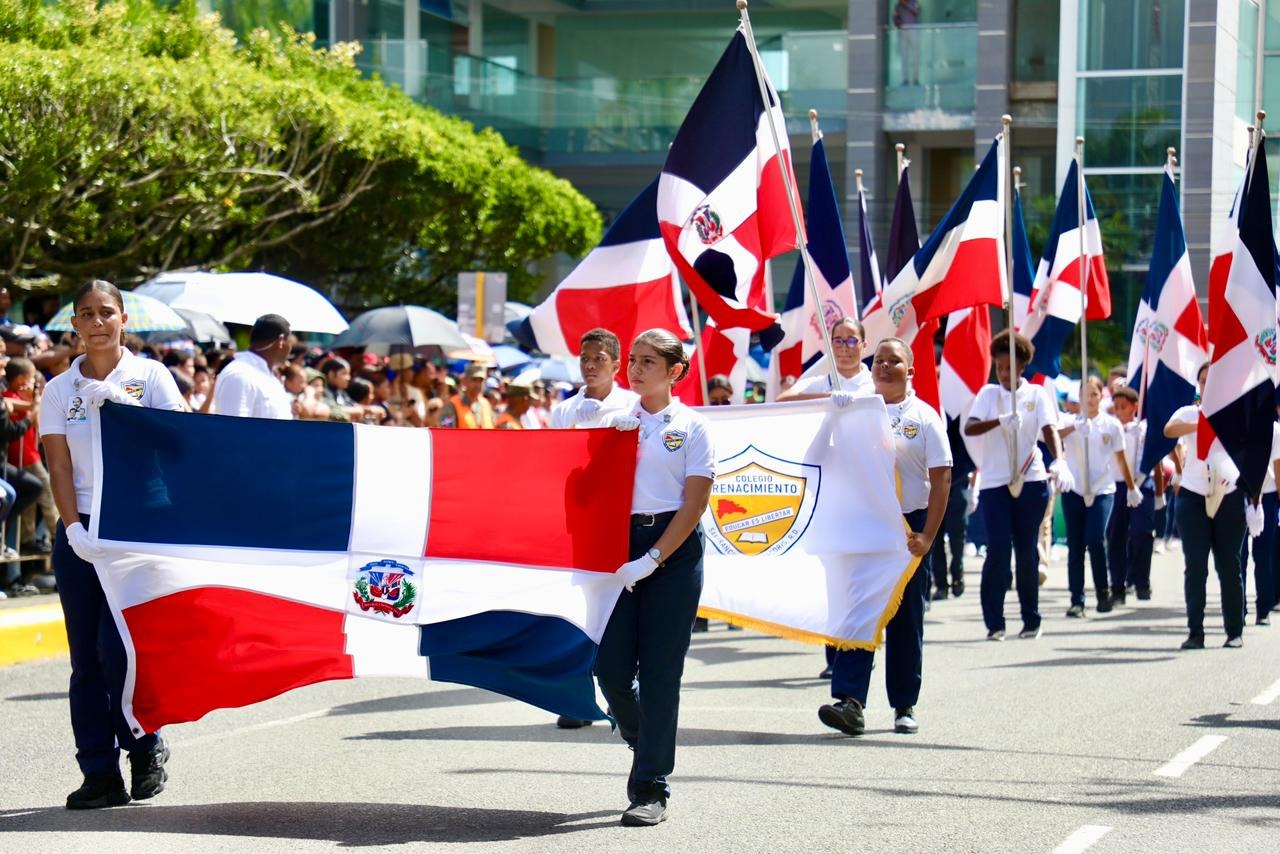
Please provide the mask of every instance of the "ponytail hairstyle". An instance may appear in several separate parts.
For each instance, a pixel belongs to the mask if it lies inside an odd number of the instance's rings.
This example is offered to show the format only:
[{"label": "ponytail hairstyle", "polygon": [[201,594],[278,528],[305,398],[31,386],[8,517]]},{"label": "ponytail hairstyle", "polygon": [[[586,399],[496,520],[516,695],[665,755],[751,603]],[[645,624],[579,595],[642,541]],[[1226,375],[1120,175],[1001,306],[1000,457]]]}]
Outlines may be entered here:
[{"label": "ponytail hairstyle", "polygon": [[682,366],[680,374],[673,379],[677,382],[689,374],[690,366],[690,361],[680,341],[669,331],[659,328],[654,328],[641,333],[633,343],[632,348],[642,343],[652,348],[666,363],[669,367],[678,364]]}]

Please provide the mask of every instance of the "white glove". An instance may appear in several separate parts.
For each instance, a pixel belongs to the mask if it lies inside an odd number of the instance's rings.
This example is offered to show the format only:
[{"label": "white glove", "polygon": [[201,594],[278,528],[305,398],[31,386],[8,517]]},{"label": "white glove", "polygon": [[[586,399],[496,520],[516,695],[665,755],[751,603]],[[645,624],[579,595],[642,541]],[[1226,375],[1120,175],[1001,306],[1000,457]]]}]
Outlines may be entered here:
[{"label": "white glove", "polygon": [[631,415],[618,415],[613,418],[610,425],[620,432],[633,431],[639,428],[640,424],[639,417]]},{"label": "white glove", "polygon": [[843,389],[831,392],[830,398],[835,405],[840,408],[845,408],[852,402],[856,395],[851,391]]},{"label": "white glove", "polygon": [[83,524],[77,521],[66,527],[65,531],[68,541],[76,555],[85,561],[91,563],[104,557],[106,553],[93,537],[89,535]]},{"label": "white glove", "polygon": [[1015,410],[1010,412],[1001,414],[998,418],[1000,426],[1009,429],[1014,432],[1019,430],[1022,422],[1022,418],[1019,412]]},{"label": "white glove", "polygon": [[581,423],[595,419],[599,414],[601,407],[601,401],[591,398],[585,398],[579,403],[577,411],[577,421]]},{"label": "white glove", "polygon": [[1166,508],[1166,497],[1162,494],[1157,494],[1155,497],[1154,509],[1159,510]]},{"label": "white glove", "polygon": [[86,405],[99,409],[104,402],[110,401],[124,405],[138,406],[140,403],[117,386],[108,382],[96,380],[83,380],[77,390]]},{"label": "white glove", "polygon": [[1249,503],[1246,506],[1246,522],[1248,533],[1251,538],[1257,538],[1262,534],[1264,526],[1264,519],[1262,510],[1260,505]]},{"label": "white glove", "polygon": [[1143,494],[1141,490],[1135,487],[1128,489],[1127,494],[1126,501],[1128,508],[1136,508],[1140,506],[1143,500]]},{"label": "white glove", "polygon": [[1181,480],[1181,475],[1175,471],[1170,480],[1170,487],[1179,487]]},{"label": "white glove", "polygon": [[1074,421],[1074,427],[1076,432],[1083,436],[1088,436],[1090,432],[1090,423],[1088,419],[1083,416],[1077,416]]},{"label": "white glove", "polygon": [[1057,488],[1060,493],[1065,493],[1074,490],[1076,485],[1068,467],[1065,461],[1060,458],[1053,460],[1049,468],[1049,472],[1056,482]]},{"label": "white glove", "polygon": [[637,559],[626,563],[619,567],[614,575],[622,580],[627,591],[633,590],[635,583],[651,575],[658,567],[658,563],[647,553]]},{"label": "white glove", "polygon": [[977,511],[979,500],[979,490],[974,487],[970,487],[969,492],[969,496],[966,509],[968,515],[973,515]]}]

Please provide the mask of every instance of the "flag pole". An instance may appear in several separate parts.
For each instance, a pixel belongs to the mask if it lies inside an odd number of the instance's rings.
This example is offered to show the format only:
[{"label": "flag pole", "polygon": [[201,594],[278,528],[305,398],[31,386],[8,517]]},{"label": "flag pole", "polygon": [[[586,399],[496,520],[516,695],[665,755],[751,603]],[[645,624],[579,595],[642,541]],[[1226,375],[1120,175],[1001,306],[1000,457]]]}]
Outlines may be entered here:
[{"label": "flag pole", "polygon": [[[1084,417],[1088,419],[1088,353],[1087,344],[1088,268],[1085,237],[1086,209],[1085,202],[1085,186],[1083,168],[1083,154],[1084,138],[1078,135],[1075,140],[1077,175],[1077,203],[1079,252],[1078,265],[1081,299],[1080,339],[1081,373],[1079,399]],[[1089,442],[1082,435],[1084,491],[1083,495],[1085,506],[1091,507],[1094,499],[1093,486],[1090,471]]]},{"label": "flag pole", "polygon": [[905,146],[902,142],[895,145],[897,172],[896,173],[899,182],[901,181],[901,177],[907,163],[905,156]]},{"label": "flag pole", "polygon": [[[1010,364],[1010,412],[1017,412],[1016,393],[1020,377],[1017,367],[1013,289],[1014,275],[1012,228],[1013,192],[1015,188],[1011,166],[1011,150],[1010,146],[1012,118],[1008,113],[1001,116],[1002,131],[1001,142],[1004,152],[1004,160],[1000,182],[1004,197],[1005,231],[1005,256],[1008,344]],[[1010,480],[1007,489],[1016,500],[1023,488],[1018,444],[1018,430],[1012,430],[1009,440]]]},{"label": "flag pole", "polygon": [[[803,244],[804,231],[789,164],[783,161],[781,142],[771,106],[772,100],[765,78],[749,17],[747,0],[735,0],[751,57],[775,152],[779,160],[779,168],[796,234],[796,248],[800,253],[807,285],[810,291],[815,309],[821,319],[819,323],[828,362],[828,372],[833,392],[841,389],[840,378],[835,365],[831,332],[822,316],[822,299],[818,291],[809,256]],[[811,119],[816,123],[816,112]]]}]

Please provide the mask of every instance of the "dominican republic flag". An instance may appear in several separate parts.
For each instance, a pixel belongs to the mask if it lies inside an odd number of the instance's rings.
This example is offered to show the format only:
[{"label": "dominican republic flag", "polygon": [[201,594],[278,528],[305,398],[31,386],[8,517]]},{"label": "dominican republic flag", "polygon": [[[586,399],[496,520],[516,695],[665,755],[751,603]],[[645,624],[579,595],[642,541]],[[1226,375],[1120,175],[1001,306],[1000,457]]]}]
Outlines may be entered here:
[{"label": "dominican republic flag", "polygon": [[[860,189],[858,194],[859,208],[859,263],[858,312],[850,315],[860,317],[882,288],[882,280],[866,207],[865,193]],[[812,200],[810,206],[810,228],[814,228]],[[918,237],[914,242],[910,255],[919,248]],[[895,213],[901,203],[901,197],[895,200]],[[892,256],[894,246],[891,238],[890,250]],[[909,189],[906,203],[910,204]],[[905,181],[905,169],[903,175]]]},{"label": "dominican republic flag", "polygon": [[[770,104],[763,102],[749,45],[741,29],[734,36],[684,120],[669,151],[658,188],[657,211],[663,238],[680,274],[701,305],[723,330],[739,327],[762,333],[762,346],[771,350],[782,334],[777,317],[751,298],[764,290],[764,261],[800,246],[785,189],[783,173],[795,184],[784,118],[777,95],[765,77]],[[770,113],[779,132],[780,152],[776,151],[768,122]]]},{"label": "dominican republic flag", "polygon": [[1177,194],[1171,171],[1165,170],[1155,232],[1155,242],[1144,290],[1135,321],[1128,368],[1128,385],[1140,391],[1144,410],[1140,415],[1148,420],[1149,427],[1139,471],[1150,472],[1174,447],[1177,441],[1163,436],[1163,427],[1175,410],[1194,401],[1196,390],[1196,373],[1208,358],[1208,341],[1193,281],[1183,226],[1180,218]]},{"label": "dominican republic flag", "polygon": [[[1021,203],[1020,191],[1015,188],[1012,209],[1012,264],[1014,323],[1016,330],[1024,326],[1030,307],[1035,287],[1034,263]],[[1058,341],[1056,353],[1050,354],[1051,347],[1047,345],[1042,352],[1042,339],[1036,338],[1032,342],[1035,347],[1035,355],[1024,374],[1028,379],[1043,382],[1045,377],[1056,377],[1061,373],[1060,358],[1062,343]]]},{"label": "dominican republic flag", "polygon": [[[1073,160],[1069,168],[1058,203],[1052,228],[1036,273],[1024,320],[1019,321],[1015,301],[1015,321],[1024,335],[1032,340],[1037,352],[1025,375],[1042,374],[1055,377],[1061,373],[1061,355],[1064,344],[1073,327],[1080,322],[1082,303],[1080,275],[1081,240],[1078,205],[1078,163]],[[1111,316],[1111,297],[1099,225],[1094,208],[1086,186],[1084,235],[1085,273],[1088,283],[1086,320],[1103,320]]]},{"label": "dominican republic flag", "polygon": [[1251,497],[1261,492],[1270,456],[1272,425],[1275,419],[1276,323],[1276,252],[1273,233],[1266,157],[1254,157],[1237,208],[1234,248],[1222,295],[1211,304],[1209,336],[1212,356],[1201,406],[1200,424],[1197,432],[1198,456],[1207,460],[1216,439],[1239,469],[1241,483]]},{"label": "dominican republic flag", "polygon": [[520,344],[553,355],[579,355],[580,336],[598,326],[614,332],[622,342],[624,367],[630,344],[640,332],[653,328],[665,328],[682,340],[693,337],[679,283],[658,227],[657,210],[658,181],[656,177],[623,211],[605,233],[601,241],[535,310],[511,329]]},{"label": "dominican republic flag", "polygon": [[[920,247],[920,242],[909,183],[909,167],[904,165],[899,180],[889,232],[889,250],[886,272],[891,281],[911,264]],[[903,337],[910,343],[913,354],[914,373],[911,386],[917,396],[940,413],[942,412],[934,339],[939,329],[938,319],[930,319],[920,324],[914,331],[914,337]]]},{"label": "dominican republic flag", "polygon": [[864,318],[868,340],[872,345],[883,338],[896,335],[907,340],[915,339],[910,327],[920,326],[963,308],[978,305],[1003,305],[1005,291],[1004,256],[1004,228],[1002,180],[1004,156],[1002,142],[997,139],[960,196],[912,259],[897,275],[893,275]]},{"label": "dominican republic flag", "polygon": [[985,306],[962,309],[949,315],[944,340],[940,380],[940,395],[943,413],[949,418],[960,418],[966,413],[977,393],[988,381],[991,369],[991,333],[990,310]]},{"label": "dominican republic flag", "polygon": [[[775,346],[771,358],[771,375],[775,376],[779,382],[788,377],[798,379],[806,371],[802,355],[805,330],[809,326],[805,296],[807,290],[804,280],[803,268],[797,266],[792,278],[780,320],[780,324],[784,333],[781,341]],[[776,362],[776,370],[772,362]]]},{"label": "dominican republic flag", "polygon": [[689,406],[706,406],[709,402],[705,399],[706,385],[703,379],[702,370],[705,365],[707,379],[721,374],[728,378],[733,390],[732,403],[739,404],[744,402],[747,379],[746,361],[749,357],[751,331],[739,328],[722,330],[717,327],[713,319],[709,319],[702,331],[702,337],[691,357],[688,374],[673,387],[673,395]]},{"label": "dominican republic flag", "polygon": [[[245,706],[309,683],[365,676],[414,676],[486,688],[563,715],[600,720],[591,673],[596,649],[622,586],[611,572],[625,560],[636,446],[635,435],[612,431],[452,431],[207,416],[107,404],[93,415],[97,477],[91,530],[108,554],[95,564],[129,657],[123,711],[131,726],[150,732],[168,724],[197,720],[214,709]],[[499,505],[477,484],[503,484]]]}]

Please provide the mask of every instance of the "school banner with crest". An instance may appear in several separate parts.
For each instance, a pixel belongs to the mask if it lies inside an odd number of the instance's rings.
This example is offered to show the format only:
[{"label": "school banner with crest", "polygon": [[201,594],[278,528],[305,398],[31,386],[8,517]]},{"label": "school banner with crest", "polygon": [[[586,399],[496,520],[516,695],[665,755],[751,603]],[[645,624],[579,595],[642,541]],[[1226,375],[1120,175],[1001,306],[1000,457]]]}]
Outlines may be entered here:
[{"label": "school banner with crest", "polygon": [[897,497],[892,430],[882,399],[871,395],[838,409],[829,400],[700,409],[710,421],[717,455],[717,474],[703,524],[707,542],[700,615],[803,641],[846,648],[876,649],[884,627],[897,609],[907,582],[919,563],[907,552],[904,522]]}]

